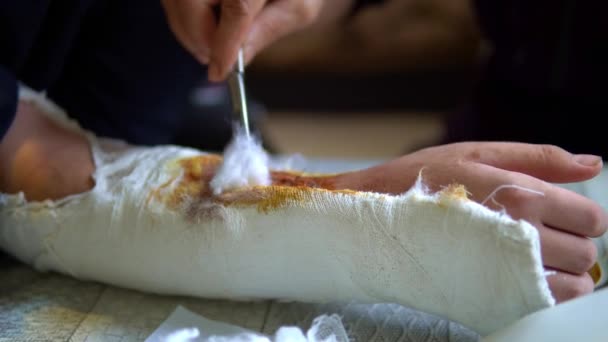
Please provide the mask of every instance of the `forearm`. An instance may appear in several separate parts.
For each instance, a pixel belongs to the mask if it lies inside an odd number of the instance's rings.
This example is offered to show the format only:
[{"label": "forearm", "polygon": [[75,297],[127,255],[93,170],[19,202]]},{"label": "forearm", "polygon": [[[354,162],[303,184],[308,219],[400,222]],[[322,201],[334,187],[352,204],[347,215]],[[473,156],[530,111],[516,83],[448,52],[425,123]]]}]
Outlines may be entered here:
[{"label": "forearm", "polygon": [[47,199],[57,199],[89,189],[92,185],[91,175],[93,168],[89,146],[85,138],[82,134],[61,126],[44,114],[40,103],[36,103],[30,99],[20,99],[17,103],[15,115],[10,126],[0,144],[0,193],[17,193],[22,192],[28,200],[41,201]]}]

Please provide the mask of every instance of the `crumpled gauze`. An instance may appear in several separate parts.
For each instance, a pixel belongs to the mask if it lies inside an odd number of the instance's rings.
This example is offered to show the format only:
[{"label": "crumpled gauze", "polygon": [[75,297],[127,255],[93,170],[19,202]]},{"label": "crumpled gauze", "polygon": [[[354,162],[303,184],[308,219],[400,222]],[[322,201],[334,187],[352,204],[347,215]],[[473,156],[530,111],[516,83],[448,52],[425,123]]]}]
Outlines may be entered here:
[{"label": "crumpled gauze", "polygon": [[315,317],[307,331],[303,331],[300,327],[287,325],[279,327],[273,335],[268,335],[223,322],[210,320],[179,306],[144,342],[348,342],[352,339],[348,335],[340,317],[335,314],[329,315],[325,314]]},{"label": "crumpled gauze", "polygon": [[[57,271],[71,276],[154,293],[243,300],[268,298],[310,302],[327,302],[396,303],[445,317],[485,334],[505,326],[527,314],[555,304],[543,273],[538,232],[528,223],[491,210],[468,199],[462,187],[451,187],[437,193],[427,193],[420,182],[406,193],[398,195],[331,190],[329,179],[321,176],[301,185],[305,175],[287,172],[275,173],[273,185],[236,190],[214,197],[208,183],[221,161],[220,157],[177,146],[137,147],[83,133],[90,139],[96,167],[93,190],[56,201],[27,202],[22,194],[0,196],[0,248],[42,271]],[[48,106],[49,115],[72,129],[78,129],[58,107]]]}]

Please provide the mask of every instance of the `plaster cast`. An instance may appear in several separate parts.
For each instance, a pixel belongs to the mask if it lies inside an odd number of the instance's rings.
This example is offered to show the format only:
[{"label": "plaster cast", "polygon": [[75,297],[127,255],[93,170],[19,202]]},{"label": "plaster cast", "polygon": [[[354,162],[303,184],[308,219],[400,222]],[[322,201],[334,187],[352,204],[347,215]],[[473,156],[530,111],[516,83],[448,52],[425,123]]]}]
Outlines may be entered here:
[{"label": "plaster cast", "polygon": [[[555,304],[544,275],[537,230],[524,220],[517,221],[468,199],[465,188],[454,186],[437,193],[430,193],[422,186],[424,179],[404,194],[394,196],[376,193],[333,190],[323,177],[316,178],[318,188],[293,184],[245,187],[215,195],[209,183],[222,163],[221,157],[192,149],[174,146],[139,147],[103,138],[81,131],[90,141],[95,164],[95,187],[90,191],[56,201],[27,202],[22,194],[0,194],[0,248],[42,271],[57,271],[71,276],[154,293],[245,300],[273,298],[308,302],[351,301],[366,303],[394,302],[451,319],[484,334],[494,331],[530,313]],[[49,115],[72,129],[78,129],[58,107],[51,107]],[[270,176],[290,179],[290,172],[275,173]]]}]

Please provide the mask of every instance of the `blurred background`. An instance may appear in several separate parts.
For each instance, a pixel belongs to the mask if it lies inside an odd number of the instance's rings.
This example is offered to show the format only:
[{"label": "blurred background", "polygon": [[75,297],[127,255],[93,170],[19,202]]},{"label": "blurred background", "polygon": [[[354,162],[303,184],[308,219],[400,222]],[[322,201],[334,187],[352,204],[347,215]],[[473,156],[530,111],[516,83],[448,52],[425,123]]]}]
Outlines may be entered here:
[{"label": "blurred background", "polygon": [[[439,141],[443,133],[443,118],[466,103],[488,50],[480,35],[469,0],[327,0],[318,20],[306,30],[295,33],[277,42],[256,58],[246,71],[246,82],[253,125],[262,138],[267,149],[274,153],[285,154],[299,153],[309,157],[386,158],[400,155]],[[229,96],[225,84],[203,84],[192,93],[191,120],[223,120],[223,129],[215,129],[207,135],[214,135],[217,143],[211,149],[221,150],[230,138],[229,112],[230,108]],[[195,146],[200,133],[200,125],[186,125],[176,143]],[[229,114],[208,116],[218,110]]]}]

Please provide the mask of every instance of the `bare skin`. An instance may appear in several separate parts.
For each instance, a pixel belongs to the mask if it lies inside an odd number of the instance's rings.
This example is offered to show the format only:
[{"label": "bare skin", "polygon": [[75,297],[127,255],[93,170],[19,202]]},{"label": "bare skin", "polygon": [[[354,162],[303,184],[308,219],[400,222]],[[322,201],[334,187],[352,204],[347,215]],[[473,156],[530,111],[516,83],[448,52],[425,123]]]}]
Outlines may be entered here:
[{"label": "bare skin", "polygon": [[[506,143],[472,142],[431,147],[421,150],[372,168],[339,175],[336,188],[389,193],[403,193],[415,182],[421,168],[425,183],[435,190],[456,182],[466,186],[473,200],[484,203],[495,209],[505,209],[512,217],[524,219],[533,224],[540,232],[543,259],[546,267],[557,271],[556,275],[548,276],[548,282],[555,297],[560,302],[593,292],[593,283],[587,272],[596,260],[596,249],[589,237],[598,237],[608,228],[608,216],[598,204],[582,196],[549,183],[585,181],[597,175],[602,169],[602,159],[587,155],[573,155],[555,146]],[[60,127],[41,115],[39,109],[32,104],[20,103],[17,118],[0,144],[0,191],[10,193],[23,191],[28,200],[56,199],[89,190],[93,185],[91,177],[94,167],[88,143],[83,137]],[[537,193],[506,187],[494,194],[493,201],[486,200],[496,189],[505,184],[531,189]]]},{"label": "bare skin", "polygon": [[[200,0],[162,0],[170,27],[181,44],[201,63],[210,65],[208,74],[210,81],[220,81],[225,79],[235,63],[239,48],[244,47],[244,57],[247,63],[262,49],[278,39],[293,31],[309,25],[317,16],[323,4],[323,0]],[[216,12],[219,7],[220,15],[218,19]]]},{"label": "bare skin", "polygon": [[83,192],[93,187],[93,181],[91,177],[94,166],[88,143],[84,137],[80,135],[61,128],[40,113],[40,109],[34,105],[26,102],[20,102],[15,120],[7,134],[0,143],[0,191],[8,193],[24,192],[28,200],[41,201],[47,199],[58,199],[68,195]]},{"label": "bare skin", "polygon": [[[344,183],[354,189],[392,193],[400,193],[406,191],[418,176],[420,169],[426,184],[436,191],[452,183],[464,184],[469,192],[472,199],[497,210],[505,209],[510,216],[516,219],[524,219],[533,224],[540,233],[542,254],[545,267],[557,271],[556,275],[548,277],[549,285],[558,301],[574,298],[593,291],[593,282],[587,272],[595,262],[597,251],[589,237],[597,237],[605,233],[608,226],[608,215],[598,204],[587,198],[549,183],[565,183],[582,181],[593,178],[601,171],[602,162],[599,157],[587,155],[573,155],[555,146],[514,143],[497,143],[469,142],[427,148],[370,169],[345,175]],[[514,185],[521,188],[504,188],[493,194],[495,190],[504,185]],[[524,191],[522,187],[536,192]]]}]

